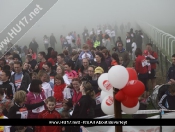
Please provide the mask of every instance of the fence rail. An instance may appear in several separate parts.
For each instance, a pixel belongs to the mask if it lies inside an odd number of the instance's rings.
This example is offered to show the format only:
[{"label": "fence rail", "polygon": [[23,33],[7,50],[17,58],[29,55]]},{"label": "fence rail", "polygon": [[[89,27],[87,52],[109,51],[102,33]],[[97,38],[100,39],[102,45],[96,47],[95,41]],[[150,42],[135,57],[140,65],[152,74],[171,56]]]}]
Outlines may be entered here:
[{"label": "fence rail", "polygon": [[139,21],[138,23],[137,21],[137,26],[144,32],[144,36],[145,36],[144,42],[147,43],[149,42],[153,44],[153,49],[158,55],[158,60],[159,62],[157,72],[158,70],[161,74],[160,75],[163,79],[164,82],[161,83],[166,83],[167,81],[167,75],[168,69],[172,64],[172,62],[170,60],[171,56],[175,53],[175,37],[170,34],[167,33],[153,26],[148,23]]},{"label": "fence rail", "polygon": [[158,48],[159,46],[160,50],[166,54],[167,54],[168,57],[172,56],[175,53],[173,53],[175,50],[175,36],[174,36],[159,29],[148,23],[140,21],[137,22],[137,23],[141,28],[148,36]]}]

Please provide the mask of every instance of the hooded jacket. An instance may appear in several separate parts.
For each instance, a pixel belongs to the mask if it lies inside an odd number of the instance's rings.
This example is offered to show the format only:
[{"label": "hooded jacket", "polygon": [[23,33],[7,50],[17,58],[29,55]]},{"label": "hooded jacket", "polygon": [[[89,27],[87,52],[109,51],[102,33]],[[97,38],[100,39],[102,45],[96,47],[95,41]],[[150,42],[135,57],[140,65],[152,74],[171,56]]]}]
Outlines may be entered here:
[{"label": "hooded jacket", "polygon": [[[44,100],[45,98],[46,100],[44,92],[42,91],[40,94],[36,95],[32,92],[29,92],[27,95],[27,99],[26,104],[35,104],[40,102]],[[40,113],[33,113],[31,109],[30,111],[29,109],[28,118],[37,118],[39,114]]]},{"label": "hooded jacket", "polygon": [[[22,90],[26,92],[27,92],[28,85],[32,82],[31,81],[30,77],[28,73],[23,73],[22,77],[21,81],[22,79],[20,87],[18,90]],[[11,82],[14,84],[15,90],[16,92],[17,89],[15,85],[15,74],[17,73],[15,73],[11,76],[10,81]]]}]

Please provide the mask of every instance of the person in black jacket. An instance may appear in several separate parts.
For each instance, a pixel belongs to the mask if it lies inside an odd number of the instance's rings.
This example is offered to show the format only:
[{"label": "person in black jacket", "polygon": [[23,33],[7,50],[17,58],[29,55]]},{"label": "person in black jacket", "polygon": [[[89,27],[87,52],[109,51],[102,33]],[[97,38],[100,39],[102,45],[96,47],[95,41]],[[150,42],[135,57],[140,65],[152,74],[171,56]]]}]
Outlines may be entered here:
[{"label": "person in black jacket", "polygon": [[108,72],[108,67],[105,61],[105,59],[104,55],[100,52],[96,52],[95,59],[96,57],[96,62],[95,60],[94,65],[98,67],[99,66],[103,68],[105,74],[106,73]]},{"label": "person in black jacket", "polygon": [[38,44],[35,40],[35,38],[33,38],[33,39],[29,45],[29,49],[30,47],[37,55],[37,49],[39,48]]},{"label": "person in black jacket", "polygon": [[162,109],[175,110],[175,102],[174,104],[175,100],[175,84],[172,84],[169,88],[169,90],[163,95],[158,104],[160,107]]},{"label": "person in black jacket", "polygon": [[14,68],[15,72],[11,77],[10,81],[14,84],[16,91],[19,90],[23,90],[27,92],[28,85],[32,82],[31,81],[30,77],[28,73],[23,73],[22,70],[22,64],[19,62],[15,62],[14,64]]},{"label": "person in black jacket", "polygon": [[50,37],[50,43],[51,47],[55,49],[55,43],[57,43],[55,36],[54,37],[53,32]]},{"label": "person in black jacket", "polygon": [[51,53],[55,50],[51,47],[50,47],[46,50],[48,50],[48,52],[46,56],[46,60],[49,60],[47,59],[51,58]]},{"label": "person in black jacket", "polygon": [[31,55],[27,55],[26,59],[28,60],[29,67],[30,71],[34,71],[36,64],[37,66],[37,62],[34,58],[33,60]]},{"label": "person in black jacket", "polygon": [[[22,90],[18,91],[17,91],[14,96],[14,104],[10,109],[7,115],[8,118],[11,119],[27,119],[28,115],[28,110],[32,110],[44,105],[45,105],[45,100],[39,103],[31,104],[25,104],[26,100],[26,92]],[[14,126],[13,125],[10,129],[10,132],[16,132],[16,130]]]},{"label": "person in black jacket", "polygon": [[175,54],[173,54],[172,57],[172,65],[169,69],[168,71],[167,80],[169,84],[175,84]]},{"label": "person in black jacket", "polygon": [[130,55],[132,52],[132,47],[131,49],[132,42],[132,38],[129,32],[127,32],[126,43],[126,50]]},{"label": "person in black jacket", "polygon": [[88,75],[86,77],[86,81],[87,79],[89,83],[90,82],[92,86],[95,93],[96,101],[95,113],[95,117],[98,117],[105,116],[105,115],[101,108],[101,101],[99,100],[100,98],[101,90],[98,85],[98,79],[100,76],[100,75],[104,73],[103,69],[101,67],[97,67],[97,68],[94,66],[92,65],[88,67]]},{"label": "person in black jacket", "polygon": [[96,104],[95,103],[95,93],[93,89],[91,84],[88,82],[84,82],[86,81],[82,82],[81,86],[80,87],[80,91],[82,92],[82,96],[75,106],[73,113],[71,118],[76,119],[81,119],[79,118],[85,119],[89,118],[91,119],[95,117],[94,110]]},{"label": "person in black jacket", "polygon": [[4,82],[0,85],[0,89],[1,88],[5,90],[6,98],[9,99],[13,99],[13,92],[12,85],[8,84],[11,82],[9,80],[11,76],[11,72],[6,70],[7,71],[2,71],[1,76],[1,81]]},{"label": "person in black jacket", "polygon": [[7,115],[9,119],[26,119],[28,116],[28,110],[36,109],[37,108],[43,105],[45,105],[45,102],[43,101],[39,103],[31,104],[25,104],[26,100],[26,92],[21,90],[19,91],[17,91],[14,95],[14,104],[10,109],[8,115]]},{"label": "person in black jacket", "polygon": [[136,41],[137,47],[141,49],[142,51],[142,47],[143,39],[142,41],[143,37],[142,39],[143,36],[142,31],[141,33],[140,29],[136,35]]}]

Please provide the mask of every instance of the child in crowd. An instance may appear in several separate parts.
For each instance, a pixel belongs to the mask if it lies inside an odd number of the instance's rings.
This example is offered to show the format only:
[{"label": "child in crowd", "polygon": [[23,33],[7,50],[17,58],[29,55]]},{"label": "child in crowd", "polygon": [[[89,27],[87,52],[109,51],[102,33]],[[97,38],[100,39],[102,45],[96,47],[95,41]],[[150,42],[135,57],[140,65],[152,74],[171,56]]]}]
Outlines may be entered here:
[{"label": "child in crowd", "polygon": [[62,113],[62,111],[66,111],[70,112],[73,107],[72,100],[70,99],[64,99],[62,106],[62,108],[58,111],[61,115]]},{"label": "child in crowd", "polygon": [[59,110],[62,106],[62,102],[65,98],[66,99],[72,98],[70,90],[70,88],[67,88],[67,86],[64,81],[63,77],[60,75],[56,75],[54,81],[55,79],[54,91],[53,89],[54,93],[54,96],[56,100],[56,110],[59,111]]},{"label": "child in crowd", "polygon": [[172,84],[169,88],[169,90],[163,95],[158,104],[160,107],[162,109],[175,110],[175,102],[174,104],[175,100],[175,84]]},{"label": "child in crowd", "polygon": [[144,65],[147,65],[148,69],[148,73],[151,74],[151,66],[150,61],[151,59],[155,59],[156,58],[152,56],[149,52],[145,50],[144,53],[145,59],[146,57],[147,63]]},{"label": "child in crowd", "polygon": [[[39,115],[38,118],[41,119],[60,119],[61,117],[59,113],[55,110],[56,103],[56,99],[55,98],[51,96],[52,97],[48,97],[46,100],[46,102],[47,110],[42,111]],[[37,125],[36,130],[35,132],[61,132],[61,126],[38,126]]]},{"label": "child in crowd", "polygon": [[[70,116],[69,111],[65,110],[63,110],[61,114],[61,119],[70,119]],[[71,132],[71,126],[62,126],[62,131],[60,132]]]}]

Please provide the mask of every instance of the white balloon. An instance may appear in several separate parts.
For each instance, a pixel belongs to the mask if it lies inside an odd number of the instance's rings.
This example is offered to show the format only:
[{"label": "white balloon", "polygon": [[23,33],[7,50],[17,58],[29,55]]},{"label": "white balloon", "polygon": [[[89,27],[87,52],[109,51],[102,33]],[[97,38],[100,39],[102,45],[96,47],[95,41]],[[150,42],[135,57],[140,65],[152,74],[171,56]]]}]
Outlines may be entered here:
[{"label": "white balloon", "polygon": [[99,77],[98,82],[98,86],[104,91],[108,93],[113,93],[113,87],[110,83],[108,77],[108,73],[104,73]]},{"label": "white balloon", "polygon": [[121,103],[121,108],[124,113],[128,114],[132,114],[136,113],[139,109],[140,103],[138,102],[136,106],[131,108],[129,108],[125,106]]},{"label": "white balloon", "polygon": [[112,93],[108,93],[104,91],[101,91],[100,99],[103,100],[106,96],[111,95],[113,98],[113,94]]},{"label": "white balloon", "polygon": [[110,95],[107,96],[102,100],[101,107],[102,110],[105,114],[110,115],[114,114],[114,100],[112,96]]},{"label": "white balloon", "polygon": [[129,79],[129,74],[125,67],[124,67],[120,65],[115,65],[117,66],[112,66],[108,72],[108,77],[109,81],[112,85],[114,87],[118,89],[122,89],[127,83]]}]

